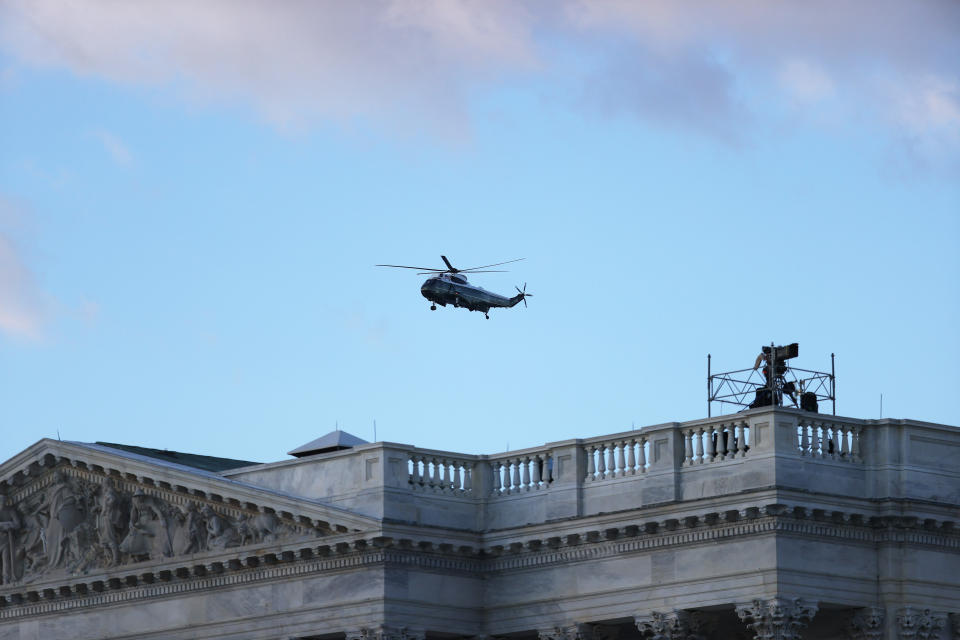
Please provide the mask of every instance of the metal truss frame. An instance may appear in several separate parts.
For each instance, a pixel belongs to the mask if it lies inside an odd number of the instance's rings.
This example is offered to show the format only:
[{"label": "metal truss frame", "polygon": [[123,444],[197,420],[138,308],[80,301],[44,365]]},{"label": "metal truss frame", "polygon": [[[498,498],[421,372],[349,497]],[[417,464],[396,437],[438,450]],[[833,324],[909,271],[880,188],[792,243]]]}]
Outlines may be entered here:
[{"label": "metal truss frame", "polygon": [[[720,403],[720,414],[724,413],[723,409],[728,405],[740,408],[735,411],[747,410],[752,403],[758,390],[768,386],[767,381],[759,369],[750,368],[727,372],[711,373],[711,357],[708,353],[708,417],[712,416],[713,403]],[[783,386],[788,382],[793,382],[798,390],[815,393],[819,404],[829,401],[832,406],[832,413],[836,416],[836,390],[834,354],[831,354],[831,372],[827,373],[786,366],[785,372],[772,380],[773,390],[773,405],[783,407]]]}]

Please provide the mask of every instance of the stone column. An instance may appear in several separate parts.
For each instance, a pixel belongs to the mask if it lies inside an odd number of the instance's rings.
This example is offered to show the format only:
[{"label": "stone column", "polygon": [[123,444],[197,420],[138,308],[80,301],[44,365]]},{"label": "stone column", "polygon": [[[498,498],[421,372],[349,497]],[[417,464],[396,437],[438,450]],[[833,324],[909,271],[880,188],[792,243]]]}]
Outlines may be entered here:
[{"label": "stone column", "polygon": [[675,610],[665,613],[653,611],[650,616],[635,616],[635,622],[638,629],[647,638],[654,640],[706,640],[711,631],[709,621],[698,613],[681,610]]},{"label": "stone column", "polygon": [[848,629],[848,634],[852,640],[881,640],[883,635],[885,618],[885,611],[881,608],[870,607],[856,610],[853,614],[850,621]]},{"label": "stone column", "polygon": [[895,625],[900,640],[942,640],[940,630],[944,627],[945,616],[933,613],[928,609],[921,610],[913,607],[906,607],[898,610]]},{"label": "stone column", "polygon": [[801,632],[815,615],[818,608],[817,603],[799,599],[774,598],[767,600],[757,599],[748,604],[736,605],[736,613],[754,635],[755,640],[798,640],[802,638]]}]

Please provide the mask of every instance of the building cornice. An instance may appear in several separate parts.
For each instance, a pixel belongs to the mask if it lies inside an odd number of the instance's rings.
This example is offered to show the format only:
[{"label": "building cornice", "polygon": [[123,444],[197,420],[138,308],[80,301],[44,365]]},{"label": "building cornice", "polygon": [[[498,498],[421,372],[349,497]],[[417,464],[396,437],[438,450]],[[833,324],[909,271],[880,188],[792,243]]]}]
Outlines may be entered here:
[{"label": "building cornice", "polygon": [[897,516],[865,517],[861,514],[835,511],[828,513],[798,505],[773,502],[725,512],[691,513],[681,518],[642,521],[559,536],[539,537],[491,547],[437,543],[435,535],[424,539],[378,535],[343,534],[324,539],[322,544],[299,542],[258,549],[235,548],[217,555],[201,558],[172,558],[162,563],[132,564],[94,575],[22,585],[10,585],[0,589],[0,620],[58,613],[65,610],[155,598],[307,575],[389,566],[413,567],[424,570],[473,575],[518,571],[558,564],[562,565],[661,549],[672,549],[708,544],[724,539],[774,535],[800,536],[816,540],[832,539],[858,544],[892,544],[960,551],[960,534],[950,521],[936,521]]}]

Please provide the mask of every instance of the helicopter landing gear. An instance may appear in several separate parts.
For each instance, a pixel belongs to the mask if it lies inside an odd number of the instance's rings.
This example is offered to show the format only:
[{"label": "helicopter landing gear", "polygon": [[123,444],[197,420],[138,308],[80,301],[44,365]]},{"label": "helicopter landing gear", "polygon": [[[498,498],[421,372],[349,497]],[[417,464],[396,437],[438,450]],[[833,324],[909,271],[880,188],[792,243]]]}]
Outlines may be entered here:
[{"label": "helicopter landing gear", "polygon": [[435,311],[437,308],[435,304],[432,304],[430,308],[430,310]]},{"label": "helicopter landing gear", "polygon": [[485,317],[488,321],[489,320],[489,316],[488,313],[485,313]]}]

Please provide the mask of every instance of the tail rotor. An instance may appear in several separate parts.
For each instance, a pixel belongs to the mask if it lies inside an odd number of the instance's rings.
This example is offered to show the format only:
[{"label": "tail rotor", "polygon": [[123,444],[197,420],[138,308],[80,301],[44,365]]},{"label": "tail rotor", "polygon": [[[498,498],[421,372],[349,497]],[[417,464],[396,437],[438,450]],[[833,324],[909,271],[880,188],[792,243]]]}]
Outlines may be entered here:
[{"label": "tail rotor", "polygon": [[527,283],[524,283],[524,286],[522,290],[518,287],[515,287],[519,294],[520,298],[524,302],[525,308],[528,306],[526,300],[527,297],[531,297],[534,295],[526,292]]}]

